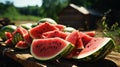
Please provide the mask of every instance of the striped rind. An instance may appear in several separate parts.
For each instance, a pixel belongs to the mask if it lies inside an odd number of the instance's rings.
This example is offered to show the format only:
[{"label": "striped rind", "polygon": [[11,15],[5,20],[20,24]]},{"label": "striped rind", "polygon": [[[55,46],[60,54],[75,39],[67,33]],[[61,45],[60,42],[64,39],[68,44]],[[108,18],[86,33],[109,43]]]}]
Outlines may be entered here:
[{"label": "striped rind", "polygon": [[78,59],[82,61],[86,61],[91,62],[98,61],[96,60],[102,59],[108,55],[113,49],[115,46],[113,41],[110,37],[110,39],[105,45],[95,52],[89,55],[85,56],[81,58],[75,57],[72,58],[74,59]]},{"label": "striped rind", "polygon": [[[32,45],[31,46],[31,50],[30,48],[31,53],[35,59],[43,61],[49,60],[53,60],[58,59],[65,56],[69,53],[71,52],[74,47],[70,42],[68,42],[65,47],[56,54],[53,56],[46,58],[48,57],[44,58],[36,56],[33,52]],[[33,39],[33,41],[34,41],[34,40]],[[66,42],[67,42],[67,41],[66,40]]]}]

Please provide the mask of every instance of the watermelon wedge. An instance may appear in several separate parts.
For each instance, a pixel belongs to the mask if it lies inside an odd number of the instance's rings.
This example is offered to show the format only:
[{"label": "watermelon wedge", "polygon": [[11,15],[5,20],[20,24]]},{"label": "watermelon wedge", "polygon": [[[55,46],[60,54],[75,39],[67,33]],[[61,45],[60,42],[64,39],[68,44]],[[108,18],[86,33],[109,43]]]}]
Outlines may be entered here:
[{"label": "watermelon wedge", "polygon": [[66,38],[68,34],[58,30],[56,30],[52,31],[46,32],[42,34],[45,38],[50,38],[59,37],[63,39],[65,39]]},{"label": "watermelon wedge", "polygon": [[24,41],[19,41],[15,46],[15,48],[20,49],[26,49],[30,46]]},{"label": "watermelon wedge", "polygon": [[49,60],[58,59],[64,56],[70,52],[71,52],[71,51],[74,47],[71,43],[67,41],[57,37],[58,38],[54,38],[40,39],[34,39],[31,46],[31,53],[33,56],[35,58],[39,60],[46,61],[44,60]]},{"label": "watermelon wedge", "polygon": [[114,47],[114,43],[111,38],[93,38],[85,47],[83,50],[78,53],[74,54],[73,58],[76,59],[82,60],[85,61],[92,61],[90,62],[104,58],[108,53],[110,53],[115,46]]},{"label": "watermelon wedge", "polygon": [[47,22],[44,23],[41,23],[35,27],[33,27],[33,28],[29,30],[30,35],[32,38],[36,38],[37,39],[42,37],[42,34],[46,32],[56,30],[60,30],[53,25]]}]

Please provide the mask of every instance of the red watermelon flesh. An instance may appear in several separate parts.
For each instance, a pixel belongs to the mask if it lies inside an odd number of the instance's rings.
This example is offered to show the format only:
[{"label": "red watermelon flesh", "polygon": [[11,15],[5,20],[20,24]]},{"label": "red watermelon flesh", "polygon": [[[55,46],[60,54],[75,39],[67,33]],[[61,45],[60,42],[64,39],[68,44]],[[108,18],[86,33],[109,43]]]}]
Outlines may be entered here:
[{"label": "red watermelon flesh", "polygon": [[94,37],[96,33],[95,31],[86,31],[88,32],[83,32],[86,34],[92,37]]},{"label": "red watermelon flesh", "polygon": [[93,39],[94,38],[82,32],[79,32],[79,38],[81,38],[84,46],[86,46],[87,43]]},{"label": "red watermelon flesh", "polygon": [[75,54],[74,54],[73,58],[79,59],[85,57],[86,57],[94,53],[100,49],[107,43],[109,43],[107,42],[111,39],[109,38],[93,38],[85,47],[83,50]]},{"label": "red watermelon flesh", "polygon": [[34,39],[31,46],[31,52],[34,57],[40,60],[47,60],[51,59],[55,57],[65,50],[66,50],[66,48],[71,44],[69,42],[63,39],[56,37],[57,38],[53,38],[39,39]]},{"label": "red watermelon flesh", "polygon": [[84,49],[84,45],[82,39],[80,37],[77,41],[77,43],[76,47],[77,45],[76,49],[79,50]]},{"label": "red watermelon flesh", "polygon": [[20,41],[16,44],[15,48],[21,49],[25,49],[29,47],[29,45],[24,41]]},{"label": "red watermelon flesh", "polygon": [[[70,54],[67,55],[66,58],[71,58],[76,50],[76,48],[83,48],[79,46],[78,45],[78,41],[79,35],[79,31],[76,30],[74,31],[67,36],[65,40],[66,40],[72,43],[75,47]],[[82,44],[81,43],[81,45],[82,45]]]},{"label": "red watermelon flesh", "polygon": [[61,31],[63,31],[66,26],[59,24],[54,24],[55,28],[56,27]]},{"label": "red watermelon flesh", "polygon": [[7,39],[13,38],[12,37],[12,36],[11,32],[5,32],[5,35]]},{"label": "red watermelon flesh", "polygon": [[17,29],[16,31],[15,29],[15,32],[13,34],[19,33],[23,36],[24,40],[27,44],[31,44],[32,43],[32,39],[29,34],[27,30],[19,26]]},{"label": "red watermelon flesh", "polygon": [[7,39],[4,43],[8,46],[13,46],[12,42],[12,38],[8,38],[10,39]]},{"label": "red watermelon flesh", "polygon": [[32,38],[41,38],[43,33],[50,31],[56,30],[60,30],[53,25],[47,22],[43,23],[41,23],[37,26],[31,29],[30,30],[29,32]]},{"label": "red watermelon flesh", "polygon": [[55,31],[51,31],[43,33],[43,35],[45,38],[49,38],[60,37],[60,38],[65,39],[68,34],[58,30],[53,30]]},{"label": "red watermelon flesh", "polygon": [[76,45],[79,34],[79,31],[76,30],[74,31],[67,36],[65,40],[69,41],[70,42],[75,45]]}]

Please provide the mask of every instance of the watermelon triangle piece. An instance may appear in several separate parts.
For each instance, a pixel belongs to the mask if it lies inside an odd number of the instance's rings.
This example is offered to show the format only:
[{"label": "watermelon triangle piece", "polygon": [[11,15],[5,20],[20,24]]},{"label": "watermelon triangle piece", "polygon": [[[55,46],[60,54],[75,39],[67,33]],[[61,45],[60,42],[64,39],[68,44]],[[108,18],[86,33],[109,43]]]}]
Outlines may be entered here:
[{"label": "watermelon triangle piece", "polygon": [[11,33],[12,32],[5,32],[5,35],[7,39],[9,39],[13,37]]},{"label": "watermelon triangle piece", "polygon": [[24,41],[19,41],[15,46],[15,48],[22,49],[26,49],[30,46]]},{"label": "watermelon triangle piece", "polygon": [[71,43],[63,39],[56,37],[57,38],[53,38],[39,39],[34,39],[31,45],[31,53],[35,59],[42,60],[42,61],[49,60],[55,60],[60,58],[64,56],[70,52],[74,47]]},{"label": "watermelon triangle piece", "polygon": [[[78,41],[79,35],[79,31],[76,30],[74,31],[67,36],[65,40],[66,40],[72,43],[75,47],[72,51],[72,52],[68,54],[65,58],[72,58],[73,55],[76,50],[76,48],[79,49],[81,48],[80,44],[78,47]],[[81,45],[82,45],[82,44],[81,43]]]},{"label": "watermelon triangle piece", "polygon": [[76,49],[79,50],[84,49],[84,45],[82,39],[81,38],[77,40],[77,44],[76,47],[77,45]]},{"label": "watermelon triangle piece", "polygon": [[56,30],[60,30],[53,25],[47,22],[43,23],[41,23],[35,27],[34,27],[29,30],[30,36],[33,38],[37,38],[35,39],[41,38],[43,33],[50,31]]},{"label": "watermelon triangle piece", "polygon": [[84,32],[84,33],[92,37],[95,37],[96,32],[94,31],[88,31]]},{"label": "watermelon triangle piece", "polygon": [[[26,43],[30,45],[32,43],[32,38],[30,37],[29,32],[25,29],[23,27],[20,26],[13,32],[13,35],[16,35],[18,33],[20,34],[16,36],[17,37],[17,42],[21,40],[24,40]],[[22,38],[20,36],[22,36]],[[14,38],[16,40],[16,38]],[[22,39],[22,38],[24,38]]]},{"label": "watermelon triangle piece", "polygon": [[67,36],[65,40],[69,41],[70,42],[76,46],[77,40],[79,36],[79,31],[76,30],[74,31]]},{"label": "watermelon triangle piece", "polygon": [[66,38],[68,34],[58,30],[53,30],[55,31],[51,31],[43,33],[43,36],[46,38],[50,38],[59,37],[63,39],[65,39]]},{"label": "watermelon triangle piece", "polygon": [[101,37],[97,38],[93,38],[90,42],[89,40],[89,44],[88,42],[84,49],[79,52],[78,52],[75,54],[74,54],[72,58],[75,59],[77,59],[85,61],[92,61],[90,62],[95,61],[101,59],[103,59],[106,55],[110,53],[115,46],[115,45],[112,39],[110,38],[106,38],[108,37],[102,38],[103,37],[99,38]]},{"label": "watermelon triangle piece", "polygon": [[12,38],[7,39],[4,43],[7,45],[5,46],[14,46],[12,42]]},{"label": "watermelon triangle piece", "polygon": [[84,46],[86,46],[87,43],[93,39],[94,38],[82,32],[79,32],[79,38],[81,38]]},{"label": "watermelon triangle piece", "polygon": [[55,24],[53,25],[61,31],[63,31],[64,30],[66,26],[59,24]]}]

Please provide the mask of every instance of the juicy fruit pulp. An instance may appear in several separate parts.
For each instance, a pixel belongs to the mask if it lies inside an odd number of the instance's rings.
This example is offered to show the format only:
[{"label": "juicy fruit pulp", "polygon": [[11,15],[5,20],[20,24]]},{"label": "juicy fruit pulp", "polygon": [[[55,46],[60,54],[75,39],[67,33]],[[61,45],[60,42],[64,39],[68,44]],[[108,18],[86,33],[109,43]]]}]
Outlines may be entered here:
[{"label": "juicy fruit pulp", "polygon": [[5,32],[12,32],[18,27],[14,25],[7,25],[3,27],[0,29],[0,36],[4,42],[6,39],[7,39],[5,35]]},{"label": "juicy fruit pulp", "polygon": [[51,24],[50,24],[46,22],[47,23],[42,23],[35,27],[31,29],[29,30],[31,31],[29,31],[32,38],[41,38],[43,33],[46,32],[56,30],[58,30],[58,28],[57,28]]},{"label": "juicy fruit pulp", "polygon": [[[109,53],[105,51],[109,51],[110,52],[114,47],[114,42],[110,39],[112,38],[93,38],[85,47],[83,50],[77,53],[72,57],[75,59],[83,59],[85,61],[91,61],[98,60],[105,57],[105,56]],[[111,48],[111,46],[112,46],[112,47]],[[110,49],[109,50],[109,48],[110,48]],[[104,55],[103,56],[103,54],[104,54]]]},{"label": "juicy fruit pulp", "polygon": [[[11,29],[9,28],[8,27],[5,34],[7,38],[8,39],[4,42],[9,45],[14,44],[13,46],[16,48],[22,49],[26,49],[27,48],[31,45],[31,53],[33,56],[35,58],[39,60],[48,60],[57,59],[62,57],[66,58],[68,57],[74,59],[78,59],[86,61],[94,60],[98,60],[104,57],[113,49],[114,45],[113,40],[112,42],[111,38],[105,38],[99,37],[101,38],[95,38],[95,31],[86,32],[82,32],[75,29],[71,27],[67,27],[63,25],[58,24],[53,21],[52,21],[47,18],[48,19],[43,19],[39,22],[35,24],[27,26],[29,24],[25,25],[22,25],[18,27],[17,28],[14,32],[10,33],[11,32],[7,32],[8,29]],[[25,28],[27,29],[24,29]]]},{"label": "juicy fruit pulp", "polygon": [[39,60],[49,60],[55,58],[59,58],[61,55],[61,57],[65,55],[63,54],[67,54],[69,52],[67,51],[73,49],[73,47],[71,43],[60,38],[49,38],[47,39],[34,39],[31,46],[31,54],[36,58]]}]

